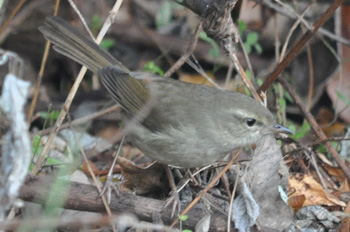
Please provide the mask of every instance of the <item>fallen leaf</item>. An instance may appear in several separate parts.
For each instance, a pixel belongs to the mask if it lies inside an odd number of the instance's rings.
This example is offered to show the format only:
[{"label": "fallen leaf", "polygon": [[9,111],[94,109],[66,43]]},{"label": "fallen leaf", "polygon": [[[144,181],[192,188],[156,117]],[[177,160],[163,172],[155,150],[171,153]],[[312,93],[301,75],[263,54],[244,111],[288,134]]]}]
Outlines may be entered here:
[{"label": "fallen leaf", "polygon": [[345,203],[325,191],[319,183],[315,181],[313,177],[309,175],[305,175],[298,173],[289,177],[290,188],[294,189],[295,191],[290,197],[301,195],[305,195],[305,200],[303,206],[320,205],[335,206],[333,205],[345,206]]},{"label": "fallen leaf", "polygon": [[[195,84],[208,85],[206,86],[214,87],[214,85],[209,82],[206,78],[199,74],[191,75],[186,74],[182,74],[180,77],[180,80],[184,82]],[[214,78],[213,74],[209,73],[206,74],[215,82],[215,78]]]},{"label": "fallen leaf", "polygon": [[289,197],[288,202],[290,206],[294,209],[294,213],[295,213],[301,208],[302,208],[306,199],[305,195],[303,194],[301,195],[297,195]]},{"label": "fallen leaf", "polygon": [[344,179],[340,187],[339,186],[339,191],[344,192],[350,192],[350,187],[348,182],[347,179]]},{"label": "fallen leaf", "polygon": [[122,157],[118,157],[118,162],[121,168],[121,171],[125,179],[124,180],[121,186],[121,189],[128,192],[134,192],[137,194],[145,194],[162,190],[168,186],[165,171],[163,164],[161,164],[154,162],[151,165],[147,164],[138,166],[133,162],[129,160]]},{"label": "fallen leaf", "polygon": [[343,172],[340,168],[331,166],[329,165],[324,165],[325,170],[327,171],[329,175],[337,179],[337,181],[342,182],[344,181],[345,177]]}]

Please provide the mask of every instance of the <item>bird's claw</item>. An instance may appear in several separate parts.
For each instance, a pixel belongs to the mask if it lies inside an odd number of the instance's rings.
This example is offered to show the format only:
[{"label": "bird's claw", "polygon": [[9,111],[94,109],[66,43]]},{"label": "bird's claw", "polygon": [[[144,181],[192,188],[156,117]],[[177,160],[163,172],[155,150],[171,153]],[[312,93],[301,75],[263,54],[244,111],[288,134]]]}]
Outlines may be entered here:
[{"label": "bird's claw", "polygon": [[106,193],[107,199],[108,204],[110,204],[111,200],[111,193],[113,189],[119,199],[120,195],[118,187],[113,183],[113,176],[111,176],[107,175],[103,188],[100,193],[98,197],[102,197],[102,195]]},{"label": "bird's claw", "polygon": [[169,206],[171,204],[172,204],[171,211],[171,218],[173,218],[175,214],[176,210],[177,210],[178,215],[181,211],[181,202],[179,197],[179,193],[176,191],[171,191],[170,196],[163,208],[163,210]]}]

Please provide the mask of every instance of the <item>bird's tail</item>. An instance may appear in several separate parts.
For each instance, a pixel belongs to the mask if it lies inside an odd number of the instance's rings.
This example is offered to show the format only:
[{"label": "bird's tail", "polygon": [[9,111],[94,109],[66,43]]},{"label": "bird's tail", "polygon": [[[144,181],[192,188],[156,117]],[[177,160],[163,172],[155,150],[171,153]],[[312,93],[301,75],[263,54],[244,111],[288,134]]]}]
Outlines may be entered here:
[{"label": "bird's tail", "polygon": [[46,18],[45,26],[38,27],[43,34],[46,38],[54,44],[54,49],[58,52],[68,57],[85,66],[93,72],[97,73],[101,68],[113,65],[119,68],[123,72],[130,72],[127,68],[112,56],[108,52],[103,49],[92,40],[78,30],[66,21],[59,17],[55,16],[51,16]]}]

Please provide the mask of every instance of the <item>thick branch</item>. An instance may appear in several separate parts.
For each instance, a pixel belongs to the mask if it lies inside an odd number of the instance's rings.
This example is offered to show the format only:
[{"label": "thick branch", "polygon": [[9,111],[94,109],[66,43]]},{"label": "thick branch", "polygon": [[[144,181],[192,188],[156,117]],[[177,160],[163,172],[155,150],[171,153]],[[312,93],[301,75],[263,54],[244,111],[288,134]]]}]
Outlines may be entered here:
[{"label": "thick branch", "polygon": [[[165,202],[128,193],[121,192],[121,196],[119,199],[115,198],[112,198],[110,205],[111,210],[116,213],[133,213],[141,220],[152,221],[152,216],[159,214],[161,216],[161,220],[166,224],[170,224],[172,221],[170,217],[171,213],[171,207],[163,209]],[[62,207],[68,209],[93,212],[105,212],[105,209],[100,198],[98,198],[98,193],[96,187],[89,185],[72,182],[67,182],[61,186],[66,186],[69,190],[67,197],[63,199],[65,203]],[[55,181],[48,177],[28,177],[24,186],[22,186],[19,198],[25,200],[41,204],[45,204]],[[182,222],[184,228],[191,228],[193,229],[198,221],[205,216],[203,207],[198,204],[188,212],[188,220]],[[210,231],[226,231],[226,224],[227,216],[217,213],[211,214],[211,220]],[[57,198],[65,196],[65,194],[56,193]],[[182,206],[183,209],[186,206]]]}]

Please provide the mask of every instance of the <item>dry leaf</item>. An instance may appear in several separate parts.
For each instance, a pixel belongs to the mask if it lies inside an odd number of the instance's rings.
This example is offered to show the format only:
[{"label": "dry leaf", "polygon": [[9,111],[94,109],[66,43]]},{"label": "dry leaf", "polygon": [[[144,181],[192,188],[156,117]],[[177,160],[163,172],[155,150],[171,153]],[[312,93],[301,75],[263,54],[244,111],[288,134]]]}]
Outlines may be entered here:
[{"label": "dry leaf", "polygon": [[305,195],[303,194],[301,195],[297,195],[289,197],[288,202],[290,206],[294,209],[294,213],[298,211],[301,207],[302,208],[306,199]]},{"label": "dry leaf", "polygon": [[[206,86],[214,87],[214,85],[209,82],[206,78],[199,74],[191,75],[186,74],[182,74],[180,77],[180,80],[184,82],[195,84],[208,85]],[[216,81],[212,73],[206,73],[214,82]]]},{"label": "dry leaf", "polygon": [[344,192],[350,192],[350,187],[348,182],[347,179],[344,179],[340,187],[339,186],[339,191]]},{"label": "dry leaf", "polygon": [[122,184],[121,187],[122,190],[132,192],[136,192],[136,194],[146,194],[152,192],[156,192],[163,189],[167,186],[167,180],[164,167],[163,165],[155,162],[150,165],[146,166],[147,165],[139,166],[135,165],[135,163],[122,157],[118,157],[118,162],[121,168],[121,171],[125,179]]},{"label": "dry leaf", "polygon": [[[89,164],[90,165],[92,169],[94,174],[97,175],[101,174],[100,173],[100,171],[94,163],[88,160]],[[90,172],[88,170],[86,161],[85,163],[84,161],[81,167],[81,170],[88,176],[90,176]]]},{"label": "dry leaf", "polygon": [[290,176],[289,179],[290,188],[292,188],[296,191],[290,196],[292,197],[300,195],[305,195],[305,200],[303,206],[319,205],[323,205],[334,206],[334,205],[345,206],[345,203],[328,193],[324,191],[324,190],[320,184],[314,180],[312,176],[308,175],[298,174],[297,174]]},{"label": "dry leaf", "polygon": [[326,137],[330,137],[343,136],[344,134],[345,129],[345,125],[344,123],[336,122],[331,125],[327,127],[322,128],[323,132],[328,136]]},{"label": "dry leaf", "polygon": [[327,171],[329,175],[337,179],[337,181],[342,182],[344,181],[345,177],[343,172],[340,168],[331,166],[329,165],[324,165],[324,167]]}]

